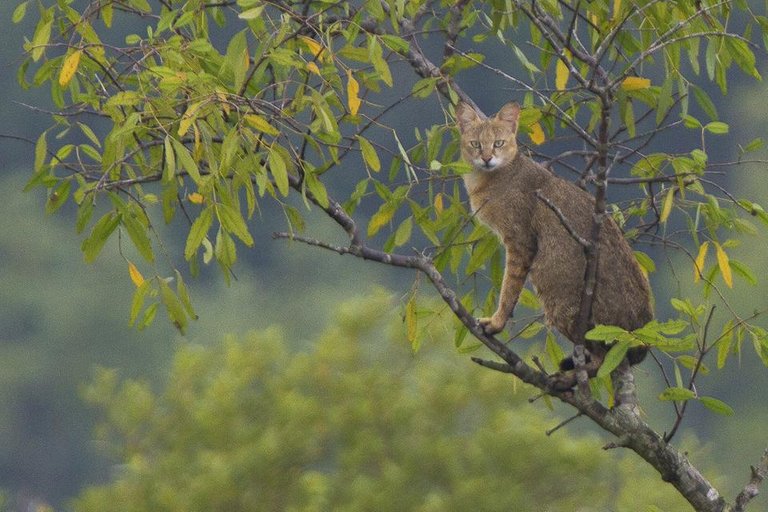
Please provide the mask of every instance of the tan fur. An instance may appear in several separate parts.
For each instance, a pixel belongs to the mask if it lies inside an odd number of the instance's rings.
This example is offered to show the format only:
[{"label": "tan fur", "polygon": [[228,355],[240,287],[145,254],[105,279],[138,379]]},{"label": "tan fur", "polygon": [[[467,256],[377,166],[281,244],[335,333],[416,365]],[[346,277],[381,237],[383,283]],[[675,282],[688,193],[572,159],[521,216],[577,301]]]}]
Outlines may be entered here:
[{"label": "tan fur", "polygon": [[[456,109],[461,138],[462,157],[473,166],[473,171],[463,176],[472,209],[480,220],[494,230],[506,249],[506,263],[497,310],[492,317],[481,319],[487,333],[497,333],[503,329],[516,304],[525,281],[528,276],[541,301],[548,322],[573,342],[584,283],[586,260],[582,246],[570,235],[554,212],[536,196],[537,191],[558,207],[575,231],[589,240],[594,207],[593,196],[573,184],[556,176],[518,151],[516,139],[520,109],[516,103],[508,103],[492,118],[483,121],[470,106],[461,102]],[[597,281],[592,309],[592,324],[616,325],[629,330],[638,328],[652,319],[649,286],[620,230],[613,220],[607,217],[600,231]],[[631,363],[642,359],[645,351],[639,351]]]}]

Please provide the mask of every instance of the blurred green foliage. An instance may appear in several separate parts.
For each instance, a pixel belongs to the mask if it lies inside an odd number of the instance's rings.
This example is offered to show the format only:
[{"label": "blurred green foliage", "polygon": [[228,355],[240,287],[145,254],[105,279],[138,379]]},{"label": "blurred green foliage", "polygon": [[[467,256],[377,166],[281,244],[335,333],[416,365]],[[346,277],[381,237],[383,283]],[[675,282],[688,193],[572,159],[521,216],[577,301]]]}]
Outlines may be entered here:
[{"label": "blurred green foliage", "polygon": [[143,380],[121,379],[116,371],[103,369],[85,391],[86,399],[100,408],[103,419],[96,432],[119,460],[111,483],[87,489],[76,501],[75,511],[294,511],[411,511],[480,510],[485,511],[644,510],[651,504],[666,510],[689,510],[671,487],[662,485],[658,475],[626,454],[597,450],[602,441],[595,436],[559,431],[547,439],[545,431],[560,421],[540,403],[528,404],[529,391],[495,374],[443,356],[429,344],[414,356],[404,340],[402,323],[391,323],[392,300],[382,293],[368,299],[348,301],[340,306],[337,323],[318,336],[310,351],[291,352],[279,328],[252,333],[240,340],[232,336],[215,346],[186,345],[176,353],[168,383],[157,393]]}]

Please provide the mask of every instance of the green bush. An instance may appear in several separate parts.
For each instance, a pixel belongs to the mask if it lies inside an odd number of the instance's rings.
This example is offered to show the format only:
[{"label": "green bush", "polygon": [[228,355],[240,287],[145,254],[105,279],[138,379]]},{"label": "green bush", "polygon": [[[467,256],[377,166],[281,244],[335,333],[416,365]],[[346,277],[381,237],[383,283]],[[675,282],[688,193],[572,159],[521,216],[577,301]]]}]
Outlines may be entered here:
[{"label": "green bush", "polygon": [[186,345],[178,351],[165,389],[155,394],[145,382],[119,379],[115,371],[101,370],[85,392],[87,399],[101,408],[104,420],[96,434],[121,460],[110,483],[85,490],[75,504],[76,511],[407,511],[479,510],[484,511],[574,511],[643,510],[652,502],[668,510],[689,510],[670,486],[654,485],[658,476],[637,470],[619,453],[594,453],[601,440],[597,436],[557,433],[547,438],[544,432],[561,421],[542,405],[527,403],[528,391],[495,374],[431,350],[429,342],[414,357],[402,335],[402,326],[387,325],[389,298],[381,297],[342,304],[337,324],[325,331],[307,352],[290,353],[278,328],[252,333],[240,340],[231,337],[212,347]]}]

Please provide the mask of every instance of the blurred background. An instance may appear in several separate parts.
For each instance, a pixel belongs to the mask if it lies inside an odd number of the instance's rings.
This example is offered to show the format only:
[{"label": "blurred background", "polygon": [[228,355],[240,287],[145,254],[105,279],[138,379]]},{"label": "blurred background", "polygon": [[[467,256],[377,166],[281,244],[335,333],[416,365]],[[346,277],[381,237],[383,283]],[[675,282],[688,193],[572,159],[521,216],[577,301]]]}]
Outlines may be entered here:
[{"label": "blurred background", "polygon": [[[226,287],[217,268],[205,270],[198,279],[188,281],[199,318],[182,338],[160,314],[151,327],[141,332],[127,326],[133,287],[117,247],[107,247],[94,265],[84,264],[71,211],[45,216],[42,191],[21,192],[32,168],[33,144],[2,137],[0,143],[0,349],[0,485],[6,510],[68,510],[87,487],[105,483],[114,475],[115,453],[95,431],[109,406],[92,407],[84,397],[102,368],[115,368],[118,376],[143,382],[158,395],[173,381],[171,370],[174,353],[195,346],[207,347],[212,358],[228,333],[235,339],[250,339],[271,326],[279,326],[278,336],[289,354],[315,350],[319,339],[337,325],[356,333],[342,313],[353,304],[369,304],[388,328],[386,337],[369,331],[353,336],[362,346],[390,347],[392,354],[376,353],[358,367],[346,367],[346,373],[380,370],[379,366],[398,365],[412,369],[438,368],[455,387],[493,378],[489,396],[507,397],[479,405],[488,414],[495,409],[514,410],[516,418],[507,417],[442,433],[447,444],[464,436],[492,432],[500,446],[513,442],[509,425],[529,424],[529,431],[518,434],[536,445],[530,459],[548,453],[570,453],[570,459],[554,459],[548,464],[516,467],[520,474],[534,471],[543,478],[562,463],[594,479],[613,481],[614,494],[603,496],[593,510],[621,510],[620,486],[661,482],[627,454],[599,450],[609,437],[578,420],[551,438],[543,434],[570,412],[556,405],[552,412],[541,402],[526,403],[530,391],[473,366],[466,355],[456,353],[449,335],[413,356],[400,327],[398,299],[408,291],[414,275],[270,238],[271,231],[283,228],[282,213],[265,208],[251,227],[257,244],[253,250],[240,250],[235,279]],[[768,372],[751,354],[740,363],[733,357],[725,368],[702,381],[707,394],[721,398],[737,411],[733,417],[720,416],[692,406],[681,438],[691,445],[690,457],[731,497],[747,482],[748,471],[768,442],[768,406],[763,393],[768,387]],[[45,110],[51,104],[44,90],[20,90],[16,78],[24,37],[32,32],[32,16],[17,26],[9,22],[16,1],[0,2],[0,105],[0,133],[34,141],[50,124],[47,115],[28,106]],[[720,116],[732,126],[729,140],[746,142],[764,134],[768,110],[765,85],[745,81],[735,72],[727,98],[712,88]],[[750,264],[761,280],[756,288],[737,285],[733,303],[747,311],[765,303],[768,249],[765,230],[741,246],[738,258]],[[654,400],[660,389],[652,368],[637,371],[650,422],[660,430],[672,425],[671,410]],[[735,194],[747,192],[757,202],[768,195],[766,168],[754,166],[741,168],[728,182]],[[681,294],[666,265],[659,265],[659,272],[651,276],[659,319],[669,316],[668,299]],[[430,102],[422,102],[387,119],[392,124],[425,127],[442,120]],[[488,113],[509,99],[501,83],[494,94],[476,95]],[[491,87],[494,78],[480,74],[466,77],[465,88],[471,93]],[[529,481],[513,492],[546,497],[547,489],[536,489]],[[338,236],[331,226],[315,225],[309,231],[321,238]],[[736,159],[735,144],[719,147],[718,161]],[[169,254],[180,254],[180,240],[168,231]],[[597,460],[597,467],[581,468],[585,460]],[[684,505],[672,504],[663,510],[685,510]],[[656,251],[653,258],[677,257]],[[753,510],[768,506],[763,497]],[[563,501],[559,510],[573,510]],[[497,492],[514,493],[502,485]],[[398,85],[410,91],[411,83]]]}]

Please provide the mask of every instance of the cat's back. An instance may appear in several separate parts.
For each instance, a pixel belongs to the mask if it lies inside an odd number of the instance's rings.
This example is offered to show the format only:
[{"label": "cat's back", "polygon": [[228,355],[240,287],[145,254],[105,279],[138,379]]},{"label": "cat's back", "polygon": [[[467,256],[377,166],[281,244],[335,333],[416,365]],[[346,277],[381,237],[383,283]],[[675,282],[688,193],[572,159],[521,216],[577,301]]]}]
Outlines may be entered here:
[{"label": "cat's back", "polygon": [[[585,240],[590,240],[594,213],[594,197],[572,183],[551,174],[538,192],[541,198],[535,212],[533,224],[537,233],[537,254],[531,269],[531,279],[543,303],[547,318],[564,334],[569,337],[573,336],[572,328],[580,307],[586,264],[584,248],[565,227],[565,223]],[[646,278],[641,273],[632,251],[618,226],[610,216],[606,215],[600,230],[596,295],[593,305],[593,322],[620,326],[627,329],[636,329],[652,318],[649,287]]]}]

